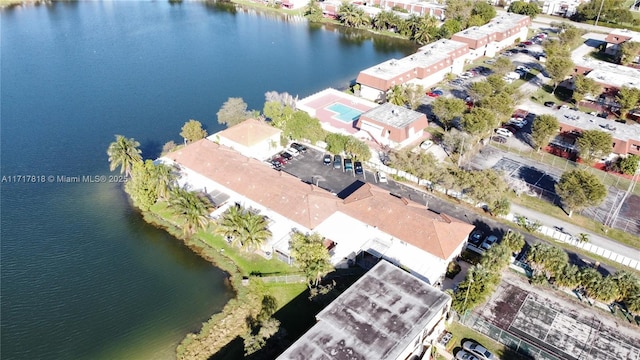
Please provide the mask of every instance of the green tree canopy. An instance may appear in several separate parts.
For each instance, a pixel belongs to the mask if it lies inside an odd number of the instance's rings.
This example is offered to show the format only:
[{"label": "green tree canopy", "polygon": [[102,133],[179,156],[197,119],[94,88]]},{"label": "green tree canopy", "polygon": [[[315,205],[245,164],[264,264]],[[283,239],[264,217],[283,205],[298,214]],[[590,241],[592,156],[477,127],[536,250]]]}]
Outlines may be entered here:
[{"label": "green tree canopy", "polygon": [[206,228],[210,221],[209,214],[212,209],[212,205],[207,197],[184,188],[176,187],[171,190],[169,200],[169,207],[173,212],[180,219],[183,230],[183,234],[187,237],[191,236],[199,230]]},{"label": "green tree canopy", "polygon": [[523,15],[528,15],[532,19],[536,17],[537,15],[541,13],[541,10],[537,4],[528,2],[520,1],[513,1],[510,5],[507,11],[510,12]]},{"label": "green tree canopy", "polygon": [[590,95],[591,97],[595,97],[600,94],[602,90],[601,86],[596,82],[592,79],[588,78],[581,74],[579,74],[574,76],[574,89],[572,97],[575,103],[578,104],[586,95]]},{"label": "green tree canopy", "polygon": [[502,237],[502,243],[506,245],[512,252],[517,252],[521,251],[525,244],[524,236],[521,233],[513,231],[509,231]]},{"label": "green tree canopy", "polygon": [[560,126],[559,122],[555,116],[551,115],[537,115],[532,126],[532,137],[536,146],[538,150],[542,147],[547,145],[552,137],[558,130]]},{"label": "green tree canopy", "polygon": [[416,110],[422,103],[422,99],[425,94],[425,89],[423,86],[416,84],[405,84],[405,92],[407,100],[407,103],[412,110]]},{"label": "green tree canopy", "polygon": [[560,82],[562,82],[573,70],[574,65],[572,61],[569,57],[552,56],[547,59],[546,65],[546,69],[549,75],[554,82],[554,87],[552,93],[553,94]]},{"label": "green tree canopy", "polygon": [[640,89],[624,86],[617,92],[616,99],[620,107],[621,118],[625,118],[629,111],[635,109],[640,103]]},{"label": "green tree canopy", "polygon": [[158,181],[157,170],[152,160],[138,161],[132,166],[131,178],[125,185],[125,191],[128,193],[136,207],[143,211],[147,211],[151,206],[155,204],[159,196],[157,192],[158,188]]},{"label": "green tree canopy", "polygon": [[222,215],[218,221],[216,232],[230,239],[232,244],[248,251],[255,250],[259,248],[262,244],[270,238],[272,234],[268,227],[268,223],[264,216],[255,213],[236,205],[228,208]]},{"label": "green tree canopy", "polygon": [[205,138],[207,136],[207,132],[202,128],[202,124],[196,120],[191,119],[183,125],[180,135],[184,138],[186,143],[194,142],[201,139]]},{"label": "green tree canopy", "polygon": [[532,264],[537,272],[543,272],[548,279],[556,276],[561,273],[562,270],[568,262],[568,254],[561,248],[543,243],[538,243],[532,246],[527,256],[528,261]]},{"label": "green tree canopy", "polygon": [[322,21],[323,17],[323,11],[318,2],[318,1],[314,0],[310,0],[306,6],[304,10],[304,16],[312,22],[318,22]]},{"label": "green tree canopy", "polygon": [[119,167],[120,167],[120,174],[124,173],[127,177],[131,176],[131,172],[133,165],[142,161],[141,150],[139,149],[140,143],[131,138],[127,138],[121,135],[116,135],[116,141],[110,144],[107,150],[108,160],[110,164],[110,170],[112,171]]},{"label": "green tree canopy", "polygon": [[446,10],[447,18],[456,20],[462,24],[466,24],[468,20],[472,13],[474,6],[474,2],[469,0],[446,0]]},{"label": "green tree canopy", "polygon": [[584,130],[580,135],[577,141],[581,158],[588,163],[592,163],[597,159],[608,156],[612,150],[613,138],[611,133],[598,130]]},{"label": "green tree canopy", "polygon": [[570,27],[561,32],[558,36],[560,43],[565,45],[570,48],[576,47],[584,41],[581,36],[585,34],[585,31],[582,29],[574,27]]},{"label": "green tree canopy", "polygon": [[409,149],[404,149],[400,150],[393,150],[390,154],[390,165],[399,170],[404,171],[419,178],[429,180],[433,180],[435,175],[438,171],[438,162],[434,155],[428,152],[414,152]]},{"label": "green tree canopy", "polygon": [[472,82],[469,86],[468,92],[469,96],[471,96],[474,101],[482,101],[483,99],[492,95],[494,91],[492,86],[486,81],[479,81],[477,82]]},{"label": "green tree canopy", "polygon": [[580,283],[580,271],[578,267],[572,264],[567,263],[562,269],[556,276],[555,279],[554,284],[561,287],[573,289]]},{"label": "green tree canopy", "polygon": [[349,136],[344,135],[336,133],[330,133],[326,135],[325,141],[327,144],[327,150],[334,154],[339,154],[345,151],[345,147],[348,140],[349,140]]},{"label": "green tree canopy", "polygon": [[365,14],[363,10],[352,3],[347,2],[343,2],[338,9],[338,21],[342,24],[349,27],[359,28],[370,23],[369,17]]},{"label": "green tree canopy", "polygon": [[307,235],[297,232],[292,235],[289,246],[291,253],[296,265],[304,272],[307,278],[309,287],[318,285],[323,277],[330,272],[334,270],[330,260],[331,258],[329,252],[323,243],[323,237],[316,233]]},{"label": "green tree canopy", "polygon": [[386,97],[387,101],[395,105],[399,106],[403,106],[407,103],[408,99],[405,87],[401,85],[394,85],[387,93]]},{"label": "green tree canopy", "polygon": [[569,58],[571,54],[570,47],[556,39],[552,39],[550,40],[546,40],[542,45],[545,51],[547,58],[556,57],[565,57]]},{"label": "green tree canopy", "polygon": [[497,13],[494,7],[486,2],[478,1],[473,4],[473,7],[471,13],[471,17],[475,16],[479,17],[483,22],[479,24],[469,25],[470,26],[478,26],[483,25],[487,23],[495,17]]},{"label": "green tree canopy", "polygon": [[596,176],[585,170],[576,169],[564,173],[559,181],[555,186],[556,193],[560,196],[564,205],[568,208],[570,217],[574,210],[580,210],[589,207],[598,205],[605,199],[607,192],[605,187]]},{"label": "green tree canopy", "polygon": [[630,65],[637,56],[640,51],[640,42],[626,41],[620,45],[620,63],[623,65]]},{"label": "green tree canopy", "polygon": [[371,158],[371,152],[369,146],[364,142],[352,136],[349,136],[344,146],[345,153],[350,154],[354,158],[358,160],[367,161]]},{"label": "green tree canopy", "polygon": [[228,127],[230,127],[240,123],[254,115],[252,111],[247,110],[248,105],[244,101],[242,98],[236,98],[230,97],[222,106],[220,110],[217,113],[218,124],[224,124]]},{"label": "green tree canopy", "polygon": [[462,124],[465,130],[471,134],[476,136],[488,133],[493,127],[493,125],[496,121],[496,117],[494,112],[486,108],[480,107],[474,107],[470,112],[465,114],[462,118]]},{"label": "green tree canopy", "polygon": [[432,108],[432,113],[440,120],[444,127],[446,129],[450,128],[452,121],[457,117],[461,116],[466,109],[466,103],[461,99],[456,98],[438,97],[433,102],[431,106]]},{"label": "green tree canopy", "polygon": [[635,174],[639,167],[640,157],[636,155],[632,154],[625,157],[619,157],[616,165],[620,172],[627,175],[631,175]]},{"label": "green tree canopy", "polygon": [[508,189],[506,182],[502,174],[492,169],[484,169],[486,170],[470,171],[469,174],[471,183],[469,189],[466,193],[478,202],[483,202],[487,204],[491,204],[501,199],[504,194]]},{"label": "green tree canopy", "polygon": [[[515,66],[509,58],[505,57],[498,57],[492,67],[493,72],[498,79],[502,80],[502,77],[508,73],[514,71]],[[500,85],[495,91],[500,91],[508,85],[503,81]],[[494,85],[498,83],[494,81]]]}]

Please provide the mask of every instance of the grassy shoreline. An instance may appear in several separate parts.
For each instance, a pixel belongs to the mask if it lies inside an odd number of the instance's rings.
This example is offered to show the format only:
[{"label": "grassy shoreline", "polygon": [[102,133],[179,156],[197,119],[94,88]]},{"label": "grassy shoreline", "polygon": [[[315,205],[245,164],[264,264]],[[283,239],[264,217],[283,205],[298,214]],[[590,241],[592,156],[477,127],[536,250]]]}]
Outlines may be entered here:
[{"label": "grassy shoreline", "polygon": [[[253,254],[242,254],[236,249],[231,247],[219,236],[213,235],[212,226],[188,238],[184,236],[180,226],[169,213],[165,204],[157,203],[149,212],[143,212],[143,217],[146,222],[165,230],[175,237],[179,239],[195,253],[225,272],[228,276],[229,286],[234,290],[235,294],[219,313],[213,314],[201,327],[197,333],[188,333],[176,349],[177,359],[194,359],[209,358],[239,338],[249,330],[246,319],[257,315],[261,308],[261,302],[264,295],[271,295],[277,298],[279,309],[306,290],[306,285],[298,283],[288,284],[265,285],[258,277],[251,274],[270,273],[296,272],[296,269],[276,260],[267,260]],[[243,284],[243,279],[249,279],[248,284]]]}]

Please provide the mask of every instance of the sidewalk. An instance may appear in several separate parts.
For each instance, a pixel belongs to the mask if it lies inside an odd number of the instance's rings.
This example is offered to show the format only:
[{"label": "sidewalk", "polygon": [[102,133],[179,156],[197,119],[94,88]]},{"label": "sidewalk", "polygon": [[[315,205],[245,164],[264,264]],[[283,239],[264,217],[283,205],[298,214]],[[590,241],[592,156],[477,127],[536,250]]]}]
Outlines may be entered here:
[{"label": "sidewalk", "polygon": [[551,227],[559,227],[569,234],[575,236],[580,233],[585,233],[589,235],[589,242],[594,245],[601,247],[615,253],[640,261],[640,250],[629,247],[625,245],[599,235],[595,234],[577,226],[556,218],[515,204],[511,204],[511,213],[524,216],[531,220],[537,220],[543,225]]}]

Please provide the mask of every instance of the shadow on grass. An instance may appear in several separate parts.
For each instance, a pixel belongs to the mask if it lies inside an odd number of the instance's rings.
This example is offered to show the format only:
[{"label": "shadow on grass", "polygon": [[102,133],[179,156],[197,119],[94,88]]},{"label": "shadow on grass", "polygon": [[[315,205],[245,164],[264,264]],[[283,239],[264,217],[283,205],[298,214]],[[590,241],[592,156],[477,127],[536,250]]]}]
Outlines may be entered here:
[{"label": "shadow on grass", "polygon": [[250,355],[244,355],[244,343],[242,337],[237,337],[216,354],[208,359],[213,360],[261,360],[274,359],[284,351],[316,323],[316,315],[329,303],[348,288],[364,274],[365,270],[357,268],[340,269],[333,272],[323,280],[323,285],[335,283],[334,290],[320,301],[313,301],[309,300],[310,293],[309,288],[285,305],[272,316],[280,322],[281,335],[270,338],[260,350]]}]

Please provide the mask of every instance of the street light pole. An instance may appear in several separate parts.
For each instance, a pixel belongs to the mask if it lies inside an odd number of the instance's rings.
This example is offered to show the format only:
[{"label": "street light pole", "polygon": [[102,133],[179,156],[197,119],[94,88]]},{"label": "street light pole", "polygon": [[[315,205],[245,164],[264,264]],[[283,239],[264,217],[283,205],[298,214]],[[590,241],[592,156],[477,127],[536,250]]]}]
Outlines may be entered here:
[{"label": "street light pole", "polygon": [[601,3],[601,5],[598,13],[594,25],[597,26],[601,13],[602,9],[603,9],[604,1],[605,0],[602,0]]},{"label": "street light pole", "polygon": [[467,273],[467,275],[469,282],[463,306],[464,311],[463,320],[463,324],[465,321],[468,310],[466,307],[467,302],[470,288],[474,281],[473,278],[473,268],[470,268]]}]

